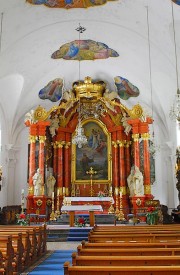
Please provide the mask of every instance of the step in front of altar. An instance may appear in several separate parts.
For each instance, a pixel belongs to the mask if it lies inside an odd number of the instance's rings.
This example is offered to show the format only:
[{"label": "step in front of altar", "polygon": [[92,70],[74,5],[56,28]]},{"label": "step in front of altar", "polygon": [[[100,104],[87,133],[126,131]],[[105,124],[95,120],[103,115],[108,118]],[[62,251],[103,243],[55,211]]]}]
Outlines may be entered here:
[{"label": "step in front of altar", "polygon": [[[114,224],[115,219],[115,215],[113,214],[95,214],[95,224]],[[58,221],[51,221],[50,224],[68,225],[69,225],[69,214],[63,214],[56,220]],[[89,216],[88,212],[87,214],[83,212],[78,214],[76,212],[75,217],[75,219],[80,216],[86,218],[87,222],[89,221]]]}]

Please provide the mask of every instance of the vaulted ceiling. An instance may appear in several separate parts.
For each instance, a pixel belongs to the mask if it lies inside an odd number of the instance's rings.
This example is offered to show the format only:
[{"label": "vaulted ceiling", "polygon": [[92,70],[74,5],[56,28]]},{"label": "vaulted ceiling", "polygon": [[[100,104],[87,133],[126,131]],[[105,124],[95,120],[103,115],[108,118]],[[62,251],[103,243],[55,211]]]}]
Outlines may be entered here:
[{"label": "vaulted ceiling", "polygon": [[[168,140],[171,134],[171,122],[169,118],[169,111],[177,90],[176,66],[174,40],[172,9],[172,0],[125,0],[111,1],[103,5],[86,9],[72,9],[50,8],[43,5],[32,5],[24,0],[0,0],[1,23],[0,81],[0,103],[1,113],[6,123],[8,139],[15,141],[19,131],[24,128],[23,121],[25,113],[40,104],[48,109],[56,103],[39,99],[38,93],[49,81],[59,77],[64,80],[65,89],[70,89],[73,82],[79,79],[79,73],[82,80],[87,76],[105,81],[110,90],[115,90],[114,77],[119,76],[124,77],[140,89],[140,96],[122,102],[129,107],[139,102],[151,112],[153,106],[153,117],[157,125],[161,124],[161,130]],[[51,58],[52,53],[65,43],[78,39],[79,35],[76,29],[79,23],[87,30],[81,35],[81,39],[89,39],[104,43],[117,52],[120,57],[89,61],[80,62],[71,60],[55,59]],[[173,3],[176,42],[178,59],[180,65],[180,6]]]}]

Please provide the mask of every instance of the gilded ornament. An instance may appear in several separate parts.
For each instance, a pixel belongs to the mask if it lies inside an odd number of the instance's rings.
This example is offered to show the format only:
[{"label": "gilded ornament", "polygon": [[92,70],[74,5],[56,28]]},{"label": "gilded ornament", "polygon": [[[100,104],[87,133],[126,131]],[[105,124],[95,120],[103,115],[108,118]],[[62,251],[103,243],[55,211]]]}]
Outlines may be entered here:
[{"label": "gilded ornament", "polygon": [[38,199],[36,202],[36,204],[39,208],[42,204],[42,200]]},{"label": "gilded ornament", "polygon": [[113,141],[112,140],[112,146],[113,144],[114,148],[117,148],[118,147],[117,142]]},{"label": "gilded ornament", "polygon": [[136,205],[139,206],[141,206],[142,202],[140,198],[139,197],[136,201]]},{"label": "gilded ornament", "polygon": [[65,149],[68,149],[70,147],[71,143],[72,142],[66,142],[65,145]]},{"label": "gilded ornament", "polygon": [[119,192],[122,192],[122,195],[126,195],[127,194],[127,190],[126,186],[120,186]]},{"label": "gilded ornament", "polygon": [[130,141],[126,141],[125,146],[127,148],[129,148],[132,142]]},{"label": "gilded ornament", "polygon": [[143,133],[142,135],[141,133],[141,138],[144,140],[149,140],[150,136],[150,134],[148,133]]},{"label": "gilded ornament", "polygon": [[36,134],[35,136],[33,135],[29,135],[29,139],[30,143],[35,143],[37,139],[37,138]]},{"label": "gilded ornament", "polygon": [[39,136],[39,142],[41,143],[45,143],[46,137],[47,136]]},{"label": "gilded ornament", "polygon": [[139,139],[139,134],[133,134],[132,137],[134,140],[134,142],[137,142]]},{"label": "gilded ornament", "polygon": [[34,194],[34,190],[33,186],[30,186],[28,189],[28,193],[29,195],[33,195]]},{"label": "gilded ornament", "polygon": [[63,148],[64,144],[65,146],[65,141],[56,141],[57,147],[58,148]]},{"label": "gilded ornament", "polygon": [[48,111],[45,110],[42,106],[38,106],[36,110],[34,112],[34,119],[38,121],[44,121],[48,118],[51,113],[52,112],[60,108],[58,107],[60,106],[54,106]]},{"label": "gilded ornament", "polygon": [[151,194],[151,186],[149,185],[144,185],[144,194]]},{"label": "gilded ornament", "polygon": [[46,202],[47,207],[48,206],[51,206],[52,204],[52,202],[49,198]]},{"label": "gilded ornament", "polygon": [[118,143],[119,147],[124,147],[125,145],[125,141],[123,140],[117,140],[117,145]]}]

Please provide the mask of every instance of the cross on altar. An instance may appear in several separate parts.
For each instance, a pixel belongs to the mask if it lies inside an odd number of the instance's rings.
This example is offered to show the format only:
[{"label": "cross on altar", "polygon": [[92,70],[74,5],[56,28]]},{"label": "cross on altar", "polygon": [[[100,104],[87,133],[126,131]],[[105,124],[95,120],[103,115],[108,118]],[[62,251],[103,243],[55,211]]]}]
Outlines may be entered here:
[{"label": "cross on altar", "polygon": [[90,196],[92,197],[94,192],[93,187],[93,183],[92,176],[98,173],[96,172],[98,171],[94,171],[93,168],[94,167],[90,167],[89,171],[85,171],[87,172],[85,173],[90,175]]}]

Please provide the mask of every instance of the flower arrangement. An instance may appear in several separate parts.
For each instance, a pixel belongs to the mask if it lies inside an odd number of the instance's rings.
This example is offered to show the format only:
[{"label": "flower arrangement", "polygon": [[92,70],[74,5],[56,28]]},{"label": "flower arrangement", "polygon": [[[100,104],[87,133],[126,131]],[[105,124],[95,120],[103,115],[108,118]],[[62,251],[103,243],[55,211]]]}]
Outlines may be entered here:
[{"label": "flower arrangement", "polygon": [[79,217],[77,218],[76,218],[75,222],[75,226],[80,227],[85,227],[87,223],[86,219],[83,217]]},{"label": "flower arrangement", "polygon": [[19,225],[24,226],[29,225],[29,219],[26,215],[25,213],[19,213],[21,214],[16,214],[16,216],[17,222],[15,222]]},{"label": "flower arrangement", "polygon": [[146,216],[147,218],[146,220],[147,224],[151,225],[159,223],[158,222],[158,211],[152,206],[151,206],[147,208],[147,212]]},{"label": "flower arrangement", "polygon": [[98,197],[105,197],[106,196],[104,192],[103,191],[99,191],[98,193]]}]

